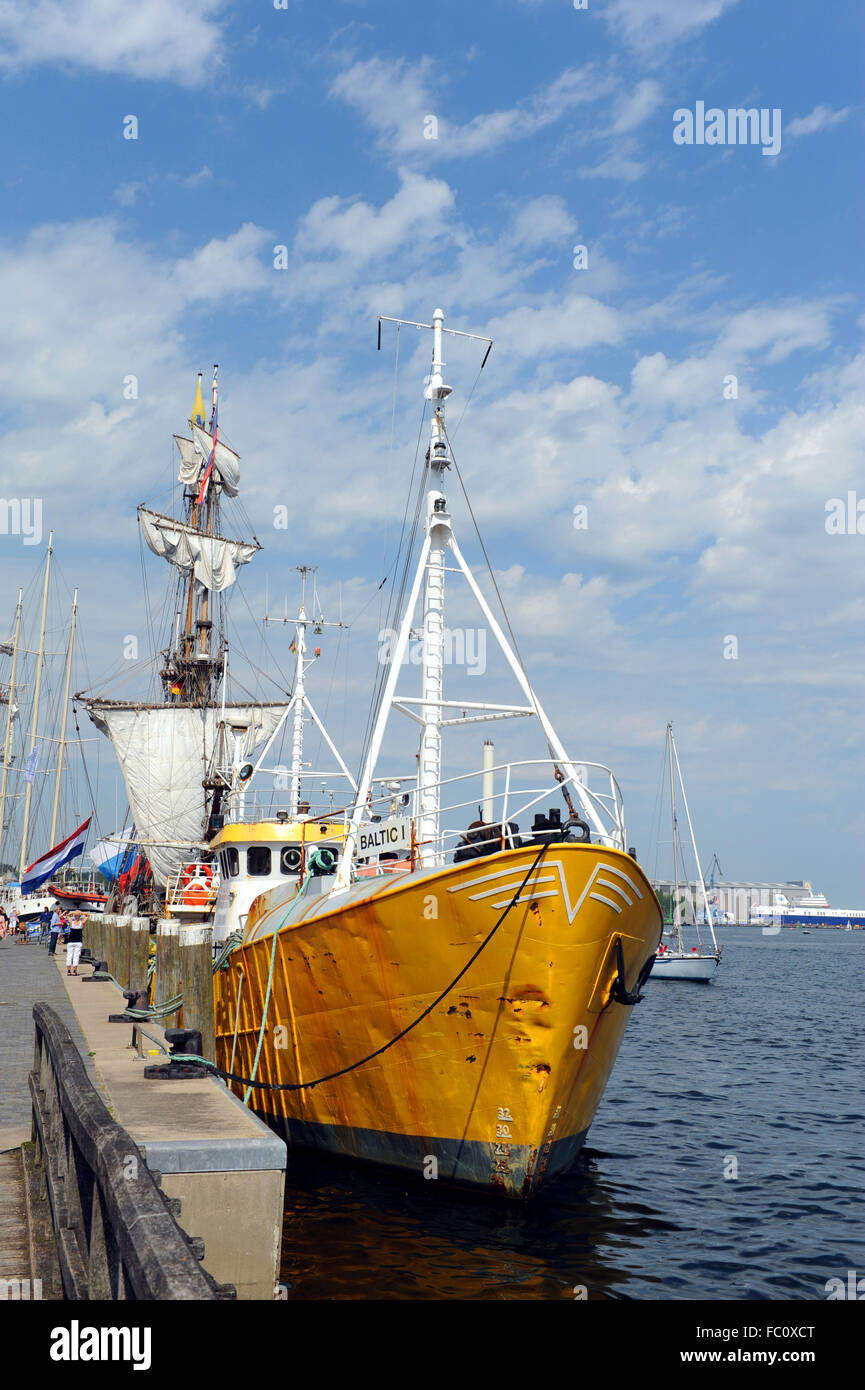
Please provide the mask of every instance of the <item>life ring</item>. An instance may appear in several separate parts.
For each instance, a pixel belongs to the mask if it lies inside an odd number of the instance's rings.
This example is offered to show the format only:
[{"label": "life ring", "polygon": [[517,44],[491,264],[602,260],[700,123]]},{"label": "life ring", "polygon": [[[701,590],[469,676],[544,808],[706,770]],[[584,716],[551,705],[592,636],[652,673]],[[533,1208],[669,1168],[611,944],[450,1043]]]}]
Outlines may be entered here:
[{"label": "life ring", "polygon": [[281,871],[285,874],[299,874],[303,863],[303,857],[301,849],[297,846],[285,846],[281,852]]},{"label": "life ring", "polygon": [[206,905],[211,897],[213,876],[212,870],[209,865],[204,864],[196,866],[187,866],[184,875],[183,898],[184,905],[199,907]]}]

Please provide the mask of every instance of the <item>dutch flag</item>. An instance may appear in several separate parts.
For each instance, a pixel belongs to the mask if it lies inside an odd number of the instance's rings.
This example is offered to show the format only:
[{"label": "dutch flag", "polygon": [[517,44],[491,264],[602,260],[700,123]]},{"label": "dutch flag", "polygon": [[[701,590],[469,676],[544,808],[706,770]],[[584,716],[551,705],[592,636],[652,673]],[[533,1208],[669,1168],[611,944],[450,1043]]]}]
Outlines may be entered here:
[{"label": "dutch flag", "polygon": [[82,854],[87,835],[87,831],[92,818],[91,816],[66,839],[35,861],[27,869],[19,886],[22,895],[35,891],[63,865]]}]

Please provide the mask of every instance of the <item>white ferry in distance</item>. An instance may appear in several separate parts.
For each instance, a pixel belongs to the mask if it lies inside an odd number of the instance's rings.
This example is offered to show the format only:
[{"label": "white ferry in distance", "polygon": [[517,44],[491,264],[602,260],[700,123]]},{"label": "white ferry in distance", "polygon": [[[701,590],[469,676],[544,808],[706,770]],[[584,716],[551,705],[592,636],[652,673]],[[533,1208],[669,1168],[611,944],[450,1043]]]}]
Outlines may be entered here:
[{"label": "white ferry in distance", "polygon": [[783,926],[816,926],[865,929],[865,909],[833,909],[829,904],[824,894],[810,892],[810,885],[806,884],[809,892],[791,902],[783,893],[775,893],[773,906],[753,906],[750,915],[751,924],[770,923]]}]

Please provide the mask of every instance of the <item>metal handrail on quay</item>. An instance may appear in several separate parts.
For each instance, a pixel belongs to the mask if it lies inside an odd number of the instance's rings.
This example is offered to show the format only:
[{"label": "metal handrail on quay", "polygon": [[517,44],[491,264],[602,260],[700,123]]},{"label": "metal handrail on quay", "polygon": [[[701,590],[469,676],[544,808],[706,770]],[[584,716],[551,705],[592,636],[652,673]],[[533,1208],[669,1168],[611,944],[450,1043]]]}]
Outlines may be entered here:
[{"label": "metal handrail on quay", "polygon": [[164,1196],[129,1133],[113,1119],[87,1075],[77,1047],[58,1014],[44,1003],[33,1006],[35,1030],[34,1066],[29,1078],[33,1112],[33,1132],[51,1212],[64,1295],[69,1300],[183,1300],[206,1301],[236,1296],[232,1285],[218,1285],[199,1262],[204,1253],[202,1243],[190,1239],[177,1224],[169,1199]]}]

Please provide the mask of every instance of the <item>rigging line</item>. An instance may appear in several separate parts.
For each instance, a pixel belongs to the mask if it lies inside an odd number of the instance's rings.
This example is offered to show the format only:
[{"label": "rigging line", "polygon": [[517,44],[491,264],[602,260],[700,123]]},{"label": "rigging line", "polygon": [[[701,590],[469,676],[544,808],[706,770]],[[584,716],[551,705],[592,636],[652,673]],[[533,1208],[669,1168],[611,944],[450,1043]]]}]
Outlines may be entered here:
[{"label": "rigging line", "polygon": [[[279,673],[286,684],[280,685],[273,675],[257,665],[248,652],[236,624],[232,623],[233,638],[229,650],[238,652],[250,669],[264,681],[278,690],[280,694],[290,697],[291,692],[290,681],[281,671]],[[244,691],[247,696],[255,702],[267,702],[263,690],[260,697],[246,688],[234,667],[230,667],[230,679],[233,684]]]},{"label": "rigging line", "polygon": [[[656,792],[649,824],[649,844],[654,846],[653,880],[658,881],[658,872],[660,852],[660,826],[662,810],[662,803],[665,780],[666,762],[666,745],[661,751],[661,763],[659,775],[656,781]],[[657,836],[655,833],[657,827]]]},{"label": "rigging line", "polygon": [[[418,461],[426,416],[426,402],[424,402],[421,413],[411,472],[402,519],[399,539],[392,567],[392,571],[395,577],[403,549],[406,531],[406,524],[414,488]],[[392,586],[388,596],[389,602],[387,617],[389,621],[396,586]],[[419,509],[419,502],[416,496],[415,501],[415,517]]]},{"label": "rigging line", "polygon": [[[402,609],[413,545],[424,494],[425,473],[422,471],[416,497],[414,514],[412,522],[410,543],[405,546],[402,572],[398,588],[391,587],[384,627],[388,629],[392,628]],[[361,767],[365,758],[371,737],[378,705],[386,678],[386,667],[377,657],[377,664],[361,747]],[[403,549],[406,531],[406,521],[412,494],[426,413],[426,401],[421,414],[410,483],[406,498],[399,542],[393,564],[393,571],[395,575]],[[379,633],[383,630],[379,609]]]},{"label": "rigging line", "polygon": [[[81,746],[81,760],[89,795],[93,818],[96,823],[96,827],[97,833],[101,833],[99,830],[99,819],[96,807],[96,799],[91,782],[82,743]],[[73,701],[72,707],[73,717],[75,724],[76,731],[80,738],[80,729],[78,721],[78,712],[77,707]]]},{"label": "rigging line", "polygon": [[[386,481],[389,482],[392,471],[394,438],[395,434],[395,417],[398,392],[398,376],[401,324],[397,323],[394,374],[392,398],[392,413]],[[387,574],[387,529],[383,539],[383,548],[382,571]]]},{"label": "rigging line", "polygon": [[343,623],[343,629],[347,630],[356,624],[370,606],[375,600],[381,590],[387,582],[388,577],[386,574],[379,583],[376,588],[363,606],[354,616],[351,622]]},{"label": "rigging line", "polygon": [[[282,684],[277,686],[283,693],[287,693],[291,686],[291,677],[282,668],[277,658],[265,639],[265,631],[263,625],[261,629],[262,643],[264,649],[276,668],[277,673]],[[260,622],[255,617],[244,590],[238,581],[236,587],[252,620],[255,631],[258,632]],[[240,630],[232,616],[231,621],[232,630],[236,637],[242,653],[246,655],[240,635]],[[278,684],[274,676],[267,673],[261,668],[255,667],[259,674],[276,685]],[[247,655],[247,660],[254,665]]]},{"label": "rigging line", "polygon": [[[150,646],[153,658],[157,655],[160,646],[158,633],[155,626],[144,554],[145,545],[140,525],[137,525],[138,539],[139,561],[142,583],[142,595],[144,607],[145,627],[145,641]],[[154,672],[150,669],[149,692],[153,694]],[[164,615],[168,605],[162,610]],[[118,677],[122,669],[118,669]]]},{"label": "rigging line", "polygon": [[[397,553],[396,564],[402,551],[403,563],[399,583],[390,592],[386,626],[391,627],[399,624],[408,585],[408,579],[420,517],[423,509],[426,487],[426,463],[417,482],[414,512],[408,536],[404,543],[406,527],[404,519],[400,542],[400,549]],[[412,475],[412,483],[415,483],[416,459]],[[408,510],[407,505],[404,518]]]},{"label": "rigging line", "polygon": [[448,448],[475,531],[499,604],[513,647],[514,653],[527,683],[530,698],[537,718],[537,703],[532,686],[528,679],[527,673],[511,623],[482,538],[460,469],[455,457],[444,421],[443,426]]},{"label": "rigging line", "polygon": [[[343,632],[338,629],[336,651],[332,665],[328,691],[323,713],[321,716],[322,724],[327,725],[333,688],[339,659]],[[318,730],[318,742],[315,753],[315,759],[313,766],[318,767],[324,743],[323,734],[320,727],[316,726]]]},{"label": "rigging line", "polygon": [[[413,459],[412,470],[408,486],[398,542],[393,562],[392,571],[395,576],[399,564],[406,528],[406,522],[415,484],[415,478],[426,416],[426,400],[421,411],[418,433]],[[390,617],[394,587],[392,586],[388,596],[388,608],[386,620],[386,625],[390,625]],[[381,605],[379,611],[379,628],[382,628]],[[385,575],[389,574],[391,570],[386,570]]]},{"label": "rigging line", "polygon": [[463,419],[469,407],[476,387],[481,376],[483,366],[481,366],[478,371],[457,423],[453,431],[454,438],[459,429]]},{"label": "rigging line", "polygon": [[[410,539],[404,548],[404,562],[397,593],[392,593],[389,605],[385,630],[393,632],[400,622],[404,603],[411,560],[425,492],[425,472],[420,478],[414,515],[412,522]],[[361,767],[366,757],[374,726],[376,714],[387,677],[387,663],[381,661],[380,654],[377,659],[377,668],[362,746],[362,756]]]}]

